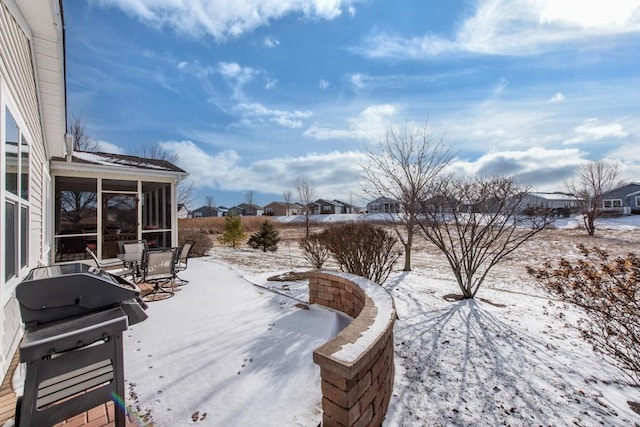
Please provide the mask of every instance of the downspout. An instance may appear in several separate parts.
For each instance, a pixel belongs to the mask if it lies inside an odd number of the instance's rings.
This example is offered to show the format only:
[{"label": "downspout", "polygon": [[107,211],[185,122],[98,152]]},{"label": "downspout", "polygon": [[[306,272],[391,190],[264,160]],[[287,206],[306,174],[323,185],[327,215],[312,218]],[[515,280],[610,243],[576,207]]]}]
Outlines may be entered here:
[{"label": "downspout", "polygon": [[65,137],[66,153],[65,158],[68,163],[71,163],[73,155],[74,137],[74,135],[66,132]]}]

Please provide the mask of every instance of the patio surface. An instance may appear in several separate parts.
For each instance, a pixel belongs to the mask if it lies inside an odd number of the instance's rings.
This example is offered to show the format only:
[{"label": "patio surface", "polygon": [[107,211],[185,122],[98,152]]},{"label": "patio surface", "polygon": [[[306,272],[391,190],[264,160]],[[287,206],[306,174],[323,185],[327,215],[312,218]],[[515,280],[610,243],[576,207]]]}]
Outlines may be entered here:
[{"label": "patio surface", "polygon": [[179,276],[191,281],[171,298],[149,304],[148,319],[130,328],[125,337],[125,352],[127,403],[135,408],[142,419],[149,413],[157,425],[189,425],[197,424],[226,426],[241,425],[280,426],[286,425],[317,426],[321,420],[321,397],[319,367],[314,364],[312,354],[316,348],[338,333],[349,321],[343,314],[315,306],[307,307],[294,300],[251,285],[228,267],[209,258],[196,258],[189,261],[189,268]]},{"label": "patio surface", "polygon": [[[189,268],[179,276],[191,282],[179,288],[173,297],[149,303],[148,319],[124,331],[126,404],[133,408],[131,425],[206,425],[317,426],[321,419],[320,401],[321,397],[319,369],[312,361],[313,350],[337,333],[350,321],[339,313],[313,306],[308,309],[294,300],[254,286],[226,266],[208,258],[189,259]],[[98,427],[112,425],[113,404],[98,407],[67,422],[69,426],[89,425]]]}]

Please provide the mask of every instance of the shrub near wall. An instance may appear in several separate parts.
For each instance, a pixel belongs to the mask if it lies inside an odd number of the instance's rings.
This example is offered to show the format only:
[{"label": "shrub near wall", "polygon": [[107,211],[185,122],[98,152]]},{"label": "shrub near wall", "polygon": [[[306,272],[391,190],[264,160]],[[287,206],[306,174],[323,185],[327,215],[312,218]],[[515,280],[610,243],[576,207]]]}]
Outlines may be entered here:
[{"label": "shrub near wall", "polygon": [[339,310],[354,318],[351,324],[341,331],[337,336],[320,347],[314,353],[314,362],[320,366],[322,383],[323,426],[380,426],[385,417],[393,389],[394,365],[393,327],[396,316],[392,298],[380,285],[361,277],[345,273],[321,271],[313,271],[306,274],[309,281],[309,302]]}]

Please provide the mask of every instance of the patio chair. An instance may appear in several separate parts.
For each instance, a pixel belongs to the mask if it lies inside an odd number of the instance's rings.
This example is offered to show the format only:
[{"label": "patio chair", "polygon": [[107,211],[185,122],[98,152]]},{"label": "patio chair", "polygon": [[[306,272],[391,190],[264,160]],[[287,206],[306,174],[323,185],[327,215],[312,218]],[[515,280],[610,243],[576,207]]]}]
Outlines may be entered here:
[{"label": "patio chair", "polygon": [[[154,285],[152,292],[145,295],[145,299],[152,295],[152,299],[146,301],[153,301],[158,293],[170,294],[170,296],[174,295],[174,290],[176,254],[176,248],[169,248],[171,249],[147,250],[143,251],[143,256],[142,269],[143,267],[142,281]],[[164,289],[163,285],[171,285],[171,290]]]},{"label": "patio chair", "polygon": [[[135,254],[139,255],[138,256],[139,262],[129,264],[127,267],[132,269],[137,269],[143,260],[143,255],[144,251],[149,249],[148,245],[146,240],[132,240],[130,241],[118,241],[119,253]],[[136,276],[140,276],[140,271],[135,271]]]},{"label": "patio chair", "polygon": [[179,249],[176,253],[176,257],[177,257],[175,266],[176,274],[176,285],[181,286],[185,285],[189,283],[189,281],[181,278],[177,274],[187,269],[188,259],[195,243],[195,240],[187,240]]},{"label": "patio chair", "polygon": [[144,240],[125,240],[117,241],[119,253],[123,253],[138,252],[142,254],[143,250],[149,249],[148,245],[147,240],[143,239]]},{"label": "patio chair", "polygon": [[[119,276],[124,276],[131,275],[133,280],[133,270],[125,266],[123,261],[119,260],[107,261],[100,261],[95,254],[90,248],[86,247],[85,251],[93,260],[98,268],[103,270],[107,270],[112,269],[110,272]],[[119,269],[116,271],[114,270]]]}]

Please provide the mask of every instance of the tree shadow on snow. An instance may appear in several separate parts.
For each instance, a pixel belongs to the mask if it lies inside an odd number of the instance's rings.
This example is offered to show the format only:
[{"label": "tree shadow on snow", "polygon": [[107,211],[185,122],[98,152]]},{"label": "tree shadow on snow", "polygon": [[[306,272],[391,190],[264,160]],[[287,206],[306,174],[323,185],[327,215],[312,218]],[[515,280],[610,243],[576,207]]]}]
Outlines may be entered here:
[{"label": "tree shadow on snow", "polygon": [[608,425],[615,417],[603,402],[583,391],[588,386],[570,361],[579,361],[582,355],[557,348],[536,338],[502,321],[474,300],[461,300],[447,308],[424,312],[417,316],[399,320],[394,328],[398,373],[387,424],[408,426],[431,425],[527,425],[575,423],[579,425],[603,422]]}]

